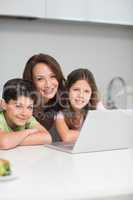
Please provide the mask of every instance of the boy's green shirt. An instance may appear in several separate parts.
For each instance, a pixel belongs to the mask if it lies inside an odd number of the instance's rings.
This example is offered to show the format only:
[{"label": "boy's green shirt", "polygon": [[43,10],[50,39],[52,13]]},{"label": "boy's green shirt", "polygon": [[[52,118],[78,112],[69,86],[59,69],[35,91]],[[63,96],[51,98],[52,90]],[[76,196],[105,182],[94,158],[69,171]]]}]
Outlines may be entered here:
[{"label": "boy's green shirt", "polygon": [[[8,125],[5,118],[4,113],[4,111],[0,111],[0,130],[2,130],[6,132],[12,132],[15,130],[12,130],[12,128],[8,126]],[[31,117],[27,123],[26,122],[25,126],[18,126],[15,131],[21,131],[27,129],[34,128],[37,123],[37,120],[33,117]]]}]

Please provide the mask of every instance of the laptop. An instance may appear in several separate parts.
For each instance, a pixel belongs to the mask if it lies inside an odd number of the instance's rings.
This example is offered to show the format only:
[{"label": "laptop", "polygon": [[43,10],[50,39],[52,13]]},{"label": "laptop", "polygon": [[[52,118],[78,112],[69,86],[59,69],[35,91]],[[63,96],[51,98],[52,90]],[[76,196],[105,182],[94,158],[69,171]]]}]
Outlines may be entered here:
[{"label": "laptop", "polygon": [[133,110],[96,110],[94,111],[89,111],[85,121],[80,132],[79,136],[77,140],[74,144],[70,143],[69,144],[61,142],[58,142],[47,145],[44,145],[47,147],[66,152],[74,154],[75,153],[81,153],[90,152],[101,151],[119,149],[128,148],[132,148],[133,146]]}]

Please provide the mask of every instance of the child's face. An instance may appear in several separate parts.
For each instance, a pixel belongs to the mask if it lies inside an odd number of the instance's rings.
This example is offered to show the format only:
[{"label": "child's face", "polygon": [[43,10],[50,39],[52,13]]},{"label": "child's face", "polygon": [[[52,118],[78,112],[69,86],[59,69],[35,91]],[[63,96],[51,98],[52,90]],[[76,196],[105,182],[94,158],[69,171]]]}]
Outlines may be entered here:
[{"label": "child's face", "polygon": [[88,104],[91,97],[92,91],[91,87],[90,86],[86,80],[78,80],[80,81],[76,81],[72,86],[69,91],[69,100],[73,109],[78,110],[82,109],[84,107]]},{"label": "child's face", "polygon": [[57,80],[55,75],[48,66],[49,65],[47,65],[43,63],[38,63],[33,69],[33,78],[36,88],[41,95],[45,98],[46,102],[53,98],[56,94],[58,89],[59,84]]},{"label": "child's face", "polygon": [[33,111],[33,100],[28,97],[21,96],[16,100],[11,100],[7,103],[5,103],[5,111],[6,109],[5,115],[7,122],[11,128],[14,128],[16,126],[24,126],[29,119],[31,118]]}]

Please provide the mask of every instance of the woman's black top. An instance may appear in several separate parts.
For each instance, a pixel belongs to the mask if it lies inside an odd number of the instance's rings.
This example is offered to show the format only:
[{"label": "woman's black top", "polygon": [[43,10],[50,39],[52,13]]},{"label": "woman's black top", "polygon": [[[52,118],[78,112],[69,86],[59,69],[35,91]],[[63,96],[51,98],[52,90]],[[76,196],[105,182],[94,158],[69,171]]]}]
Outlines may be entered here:
[{"label": "woman's black top", "polygon": [[53,142],[60,141],[61,141],[61,139],[58,134],[55,128],[55,120],[57,115],[60,110],[60,105],[58,104],[54,105],[50,104],[48,104],[41,107],[34,108],[33,114],[34,116],[40,124],[44,126],[49,132],[51,134],[52,140]]}]

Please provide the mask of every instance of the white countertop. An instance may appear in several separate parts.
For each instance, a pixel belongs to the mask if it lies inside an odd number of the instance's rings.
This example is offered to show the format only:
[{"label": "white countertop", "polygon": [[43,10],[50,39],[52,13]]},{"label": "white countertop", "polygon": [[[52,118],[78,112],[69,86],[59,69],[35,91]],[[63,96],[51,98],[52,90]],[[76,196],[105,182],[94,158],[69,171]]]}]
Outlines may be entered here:
[{"label": "white countertop", "polygon": [[[122,199],[133,199],[133,149],[129,149],[108,151],[91,153],[77,154],[72,155],[67,153],[58,151],[42,146],[29,146],[27,147],[19,147],[15,149],[9,150],[0,150],[0,158],[8,159],[12,163],[12,167],[14,175],[17,175],[17,179],[12,180],[8,181],[0,181],[0,200],[21,200],[19,199],[28,200],[41,200],[56,199],[60,200],[67,199],[82,199],[86,200],[91,199],[113,199],[117,200]],[[130,195],[128,197],[124,195]]]}]

